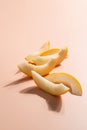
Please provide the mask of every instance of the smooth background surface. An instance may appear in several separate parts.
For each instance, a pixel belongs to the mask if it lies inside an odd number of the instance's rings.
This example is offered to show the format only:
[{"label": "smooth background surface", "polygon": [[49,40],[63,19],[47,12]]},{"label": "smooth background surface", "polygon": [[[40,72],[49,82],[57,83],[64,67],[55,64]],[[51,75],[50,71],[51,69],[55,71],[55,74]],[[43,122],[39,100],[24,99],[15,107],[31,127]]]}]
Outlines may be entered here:
[{"label": "smooth background surface", "polygon": [[[49,130],[47,129],[54,130],[87,130],[87,78],[86,80],[87,74],[87,15],[87,1],[85,0],[42,0],[11,0],[0,0],[0,130]],[[35,83],[31,80],[26,79],[23,74],[15,74],[17,70],[17,64],[24,60],[24,57],[28,54],[38,49],[42,44],[48,40],[52,43],[52,47],[63,47],[67,46],[69,49],[69,58],[64,61],[60,67],[55,70],[58,71],[64,71],[72,74],[77,77],[77,79],[81,82],[83,89],[83,96],[81,97],[75,96],[68,93],[60,97],[62,98],[54,97],[41,91],[37,89]]]}]

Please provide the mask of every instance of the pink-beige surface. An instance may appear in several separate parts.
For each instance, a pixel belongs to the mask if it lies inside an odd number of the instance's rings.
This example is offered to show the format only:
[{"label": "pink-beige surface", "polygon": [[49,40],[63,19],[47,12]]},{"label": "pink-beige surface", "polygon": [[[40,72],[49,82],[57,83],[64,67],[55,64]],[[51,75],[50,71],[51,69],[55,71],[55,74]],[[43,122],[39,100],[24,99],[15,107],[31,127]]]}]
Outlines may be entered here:
[{"label": "pink-beige surface", "polygon": [[[9,1],[4,0],[0,0],[0,130],[60,130],[87,130],[87,70],[87,1],[85,0],[42,0],[36,0],[38,1],[32,0],[7,0]],[[22,73],[16,74],[17,70],[17,65],[23,61],[25,56],[34,51],[38,49],[42,44],[50,39],[51,47],[65,47],[67,46],[69,50],[68,59],[64,60],[60,66],[55,71],[62,71],[67,72],[75,76],[80,82],[82,86],[83,90],[83,95],[79,96],[71,95],[68,91],[68,93],[59,97],[55,97],[48,94],[38,89],[35,83],[24,76]]]}]

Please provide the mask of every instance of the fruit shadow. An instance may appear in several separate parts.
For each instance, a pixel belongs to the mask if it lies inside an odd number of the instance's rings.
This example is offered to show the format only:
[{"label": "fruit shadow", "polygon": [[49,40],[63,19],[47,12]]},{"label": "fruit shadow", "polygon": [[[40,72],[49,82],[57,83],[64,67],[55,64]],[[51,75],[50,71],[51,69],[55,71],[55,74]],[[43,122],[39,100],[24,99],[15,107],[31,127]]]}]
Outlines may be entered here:
[{"label": "fruit shadow", "polygon": [[48,109],[52,111],[59,112],[60,112],[60,111],[62,107],[62,100],[61,96],[54,96],[47,93],[38,88],[38,87],[33,86],[28,88],[27,88],[20,91],[20,93],[25,94],[33,94],[37,95],[46,100],[47,106],[48,104]]},{"label": "fruit shadow", "polygon": [[5,87],[6,87],[14,85],[20,84],[27,81],[32,80],[32,79],[26,76],[27,77],[23,77],[14,81],[9,82],[11,83],[6,83],[6,84],[2,86]]}]

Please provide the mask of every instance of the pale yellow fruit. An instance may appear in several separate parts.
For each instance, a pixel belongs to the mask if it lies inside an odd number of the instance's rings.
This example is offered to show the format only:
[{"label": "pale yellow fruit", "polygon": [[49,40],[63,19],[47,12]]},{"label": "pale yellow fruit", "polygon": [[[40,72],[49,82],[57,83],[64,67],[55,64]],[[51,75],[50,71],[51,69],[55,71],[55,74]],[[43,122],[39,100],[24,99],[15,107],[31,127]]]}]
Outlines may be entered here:
[{"label": "pale yellow fruit", "polygon": [[67,92],[68,90],[69,92],[69,88],[65,86],[65,85],[61,83],[62,84],[55,84],[49,81],[36,72],[34,71],[32,71],[32,76],[35,82],[39,88],[50,94],[58,96],[63,94]]},{"label": "pale yellow fruit", "polygon": [[82,89],[81,85],[77,79],[73,76],[70,74],[63,72],[59,72],[57,73],[53,73],[46,76],[45,78],[50,81],[54,83],[62,83],[69,87],[70,88],[70,92],[73,94],[80,96],[82,95]]},{"label": "pale yellow fruit", "polygon": [[53,48],[48,50],[47,50],[41,53],[41,56],[45,56],[54,54],[59,52],[61,50],[58,48]]},{"label": "pale yellow fruit", "polygon": [[57,59],[55,58],[51,58],[46,64],[42,65],[36,65],[26,62],[21,63],[23,64],[18,65],[19,70],[26,74],[27,76],[31,77],[31,71],[33,70],[37,72],[41,75],[44,76],[48,74],[49,74],[50,71],[55,68],[55,67],[57,63]]},{"label": "pale yellow fruit", "polygon": [[49,50],[50,48],[50,42],[49,41],[45,43],[44,42],[43,46],[36,51],[31,54],[30,54],[26,57],[25,58],[26,60],[31,59],[32,59],[32,57],[39,55],[40,55],[45,51]]},{"label": "pale yellow fruit", "polygon": [[32,59],[30,58],[27,59],[29,62],[37,65],[41,65],[47,63],[51,58],[55,58],[57,61],[57,65],[61,63],[66,57],[68,52],[68,49],[66,48],[62,49],[59,49],[61,50],[57,53],[51,55],[43,56],[33,56]]}]

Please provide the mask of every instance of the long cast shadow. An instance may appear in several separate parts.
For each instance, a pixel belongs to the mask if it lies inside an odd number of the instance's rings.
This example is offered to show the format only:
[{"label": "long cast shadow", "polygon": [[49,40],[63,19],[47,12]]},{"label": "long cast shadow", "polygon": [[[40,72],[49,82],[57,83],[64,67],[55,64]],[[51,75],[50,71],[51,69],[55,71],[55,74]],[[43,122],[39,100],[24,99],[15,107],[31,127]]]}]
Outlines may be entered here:
[{"label": "long cast shadow", "polygon": [[32,79],[28,77],[24,77],[19,79],[18,79],[14,81],[11,81],[11,82],[4,85],[3,87],[6,87],[19,84],[30,80]]},{"label": "long cast shadow", "polygon": [[59,112],[60,112],[62,105],[62,101],[61,96],[53,96],[43,91],[37,87],[33,86],[34,87],[31,87],[21,90],[20,93],[25,94],[35,94],[45,99],[48,105],[48,109],[52,111]]}]

